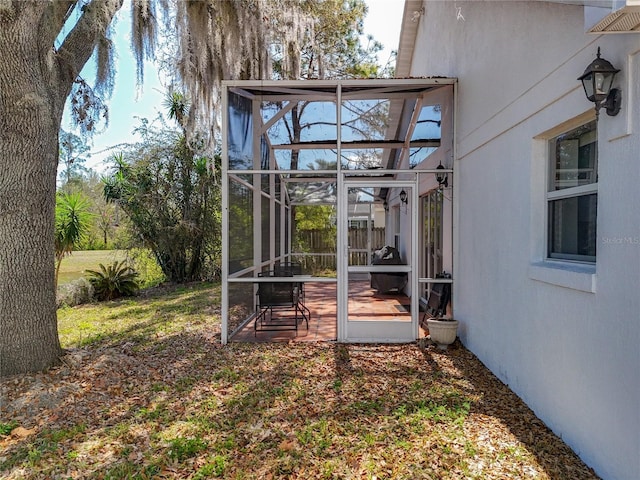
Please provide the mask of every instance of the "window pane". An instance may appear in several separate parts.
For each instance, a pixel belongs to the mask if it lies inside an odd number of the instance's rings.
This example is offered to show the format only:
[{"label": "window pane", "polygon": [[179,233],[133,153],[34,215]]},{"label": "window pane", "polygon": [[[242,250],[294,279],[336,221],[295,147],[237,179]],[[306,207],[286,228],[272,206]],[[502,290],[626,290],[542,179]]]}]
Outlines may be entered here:
[{"label": "window pane", "polygon": [[387,164],[384,155],[384,149],[368,148],[359,149],[347,148],[343,148],[341,152],[341,168],[346,169],[355,170],[368,169],[387,168]]},{"label": "window pane", "polygon": [[228,283],[229,303],[228,314],[228,331],[232,332],[241,325],[243,321],[247,319],[251,313],[255,311],[254,299],[255,297],[254,284],[250,283]]},{"label": "window pane", "polygon": [[[268,131],[268,135],[273,145],[288,145],[299,142],[328,141],[335,141],[337,137],[337,116],[336,105],[334,101],[314,101],[300,100],[294,106],[286,102],[287,112],[271,125]],[[265,123],[269,122],[283,111],[282,102],[264,101],[261,105],[262,118]],[[295,98],[295,95],[288,98]],[[299,137],[294,141],[295,136]]]},{"label": "window pane", "polygon": [[343,142],[350,142],[383,140],[387,131],[387,120],[392,101],[388,99],[368,99],[366,100],[346,100],[342,102],[341,117],[341,138]]},{"label": "window pane", "polygon": [[557,190],[595,183],[597,182],[597,140],[596,121],[589,123],[557,137],[551,141],[551,167],[552,175],[550,190]]},{"label": "window pane", "polygon": [[231,179],[229,185],[229,228],[228,232],[229,244],[229,272],[234,273],[248,267],[253,266],[253,198],[252,191],[244,185]]},{"label": "window pane", "polygon": [[271,221],[270,214],[270,198],[263,195],[261,200],[262,220],[262,261],[269,261],[270,259]]},{"label": "window pane", "polygon": [[411,138],[411,140],[440,140],[441,136],[442,110],[441,105],[427,105],[422,107],[418,120]]},{"label": "window pane", "polygon": [[278,256],[282,255],[281,248],[281,207],[281,203],[276,203],[275,208],[275,236],[274,240],[275,244],[275,255]]},{"label": "window pane", "polygon": [[290,222],[291,210],[291,206],[285,207],[284,216],[284,228],[285,232],[284,241],[284,249],[283,254],[286,255],[291,254],[289,237],[290,229]]},{"label": "window pane", "polygon": [[251,100],[245,98],[233,93],[229,93],[228,104],[228,145],[229,169],[253,169],[253,137],[252,133],[253,127]]},{"label": "window pane", "polygon": [[596,226],[597,194],[592,194],[561,199],[549,202],[549,257],[554,258],[559,258],[588,261],[595,261],[596,253]]}]

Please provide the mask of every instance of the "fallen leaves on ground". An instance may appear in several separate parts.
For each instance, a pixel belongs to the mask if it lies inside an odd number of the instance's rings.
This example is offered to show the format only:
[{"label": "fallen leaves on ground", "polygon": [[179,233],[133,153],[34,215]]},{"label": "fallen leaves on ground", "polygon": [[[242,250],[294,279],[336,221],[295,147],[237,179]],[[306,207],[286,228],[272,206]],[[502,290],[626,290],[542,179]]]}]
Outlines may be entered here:
[{"label": "fallen leaves on ground", "polygon": [[[179,315],[162,315],[162,298],[148,314],[164,319],[139,318],[147,327],[152,319],[158,331],[132,340],[116,335],[85,347],[69,348],[62,364],[49,372],[7,379],[2,383],[0,424],[12,426],[10,433],[0,437],[0,475],[7,479],[66,478],[78,479],[159,478],[190,479],[216,478],[369,479],[597,479],[596,475],[504,385],[458,342],[445,353],[429,345],[350,345],[330,343],[234,344],[219,344],[219,316],[204,315],[200,309],[210,310],[210,301]],[[118,303],[110,304],[110,314],[117,316]],[[171,296],[172,308],[180,297]]]}]

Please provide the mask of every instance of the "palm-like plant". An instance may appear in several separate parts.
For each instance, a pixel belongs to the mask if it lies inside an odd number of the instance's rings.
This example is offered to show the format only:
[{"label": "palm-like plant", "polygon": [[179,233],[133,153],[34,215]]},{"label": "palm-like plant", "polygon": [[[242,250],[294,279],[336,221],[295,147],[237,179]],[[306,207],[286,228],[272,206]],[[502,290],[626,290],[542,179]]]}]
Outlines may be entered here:
[{"label": "palm-like plant", "polygon": [[125,261],[115,261],[114,263],[105,267],[102,263],[99,266],[101,271],[91,270],[85,270],[89,277],[89,281],[93,285],[96,298],[100,300],[110,300],[125,296],[133,296],[139,291],[138,277],[138,273],[128,266]]},{"label": "palm-like plant", "polygon": [[184,93],[174,90],[172,90],[167,93],[163,102],[163,105],[167,112],[170,119],[175,120],[184,129],[189,111],[190,103],[188,99]]},{"label": "palm-like plant", "polygon": [[92,215],[89,210],[88,200],[78,193],[74,194],[59,193],[56,197],[55,224],[55,244],[56,266],[55,280],[57,285],[60,266],[63,258],[71,253],[85,236],[89,229]]}]

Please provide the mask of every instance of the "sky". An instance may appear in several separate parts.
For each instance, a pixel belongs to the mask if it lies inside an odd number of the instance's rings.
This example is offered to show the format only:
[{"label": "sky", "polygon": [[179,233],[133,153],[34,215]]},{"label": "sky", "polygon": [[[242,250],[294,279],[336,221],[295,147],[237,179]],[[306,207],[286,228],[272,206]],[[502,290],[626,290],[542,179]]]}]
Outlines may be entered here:
[{"label": "sky", "polygon": [[[113,95],[108,102],[109,110],[109,124],[107,128],[95,134],[92,141],[91,154],[85,165],[101,173],[108,168],[106,161],[116,151],[109,148],[115,145],[135,141],[136,137],[132,133],[135,127],[139,125],[139,118],[154,119],[163,109],[164,89],[158,77],[158,73],[152,62],[146,62],[144,76],[145,80],[141,90],[137,89],[135,83],[135,63],[130,53],[128,33],[124,33],[129,26],[128,9],[122,11],[116,27],[116,32],[123,32],[116,35],[117,55],[117,70]],[[384,46],[384,50],[378,54],[379,62],[384,65],[388,60],[392,50],[397,50],[404,4],[404,0],[367,0],[369,11],[364,23],[365,35],[370,34]],[[74,131],[67,119],[62,128],[68,131]]]}]

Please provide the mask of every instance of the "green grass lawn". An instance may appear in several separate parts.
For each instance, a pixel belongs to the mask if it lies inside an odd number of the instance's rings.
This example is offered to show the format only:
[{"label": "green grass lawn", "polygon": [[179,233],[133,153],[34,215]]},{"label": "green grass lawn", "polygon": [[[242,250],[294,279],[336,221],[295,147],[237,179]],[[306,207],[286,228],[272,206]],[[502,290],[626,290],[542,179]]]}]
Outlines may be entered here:
[{"label": "green grass lawn", "polygon": [[91,251],[75,251],[70,255],[64,258],[61,264],[58,284],[61,285],[75,280],[84,276],[87,269],[95,270],[99,270],[99,263],[106,265],[118,261],[124,260],[127,255],[126,250],[93,250]]},{"label": "green grass lawn", "polygon": [[431,346],[318,343],[220,343],[220,284],[159,287],[136,298],[59,309],[58,319],[61,344],[68,351],[61,365],[45,373],[16,377],[0,384],[0,478],[8,480],[62,478],[103,479],[387,479],[424,480],[479,479],[593,480],[597,478],[564,443],[547,428],[519,398],[486,369],[476,357],[458,343],[445,353]]}]

